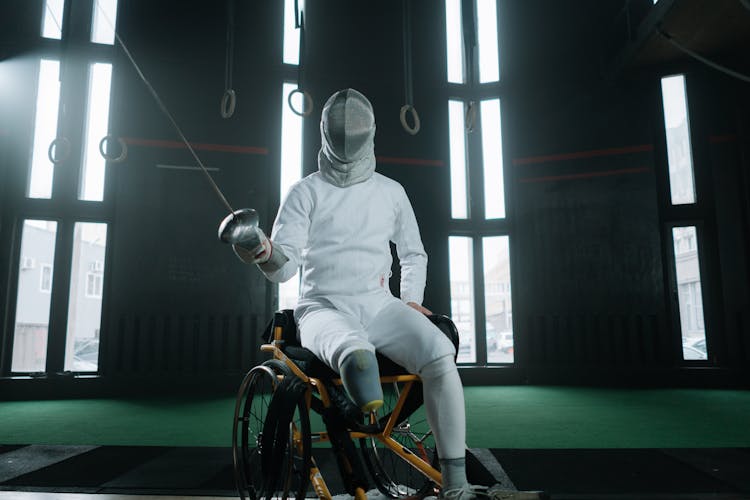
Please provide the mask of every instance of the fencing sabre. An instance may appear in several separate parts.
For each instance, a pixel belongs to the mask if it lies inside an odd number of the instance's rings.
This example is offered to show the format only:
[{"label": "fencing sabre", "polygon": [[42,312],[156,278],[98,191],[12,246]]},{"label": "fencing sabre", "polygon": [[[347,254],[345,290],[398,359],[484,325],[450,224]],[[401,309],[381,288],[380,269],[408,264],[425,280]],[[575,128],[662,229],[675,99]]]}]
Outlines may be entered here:
[{"label": "fencing sabre", "polygon": [[235,211],[230,204],[189,142],[174,118],[135,60],[127,46],[123,41],[111,20],[104,11],[98,0],[94,0],[106,21],[112,29],[117,41],[141,80],[145,85],[161,111],[167,118],[181,140],[185,145],[205,175],[207,180],[215,193],[229,213],[221,223],[219,229],[219,239],[226,243],[238,244],[244,247],[254,248],[261,242],[256,230],[259,219],[257,212],[251,208],[247,208]]},{"label": "fencing sabre", "polygon": [[165,115],[180,138],[204,173],[209,183],[220,200],[231,215],[235,212],[205,166],[196,153],[194,149],[185,136],[180,127],[158,94],[144,74],[125,43],[123,41],[115,27],[114,24],[100,4],[99,0],[95,0],[100,12],[113,31],[115,38],[138,75],[156,102],[161,112]]}]

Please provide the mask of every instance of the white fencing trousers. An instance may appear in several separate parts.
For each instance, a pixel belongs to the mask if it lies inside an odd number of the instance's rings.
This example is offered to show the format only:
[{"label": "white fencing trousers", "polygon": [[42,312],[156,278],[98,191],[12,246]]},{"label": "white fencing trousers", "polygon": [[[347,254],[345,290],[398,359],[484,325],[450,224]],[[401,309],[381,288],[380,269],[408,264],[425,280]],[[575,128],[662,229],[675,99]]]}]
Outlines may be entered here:
[{"label": "white fencing trousers", "polygon": [[420,373],[423,385],[424,403],[428,422],[434,433],[439,456],[441,460],[463,459],[465,455],[466,421],[463,388],[452,354],[438,359],[425,366]]},{"label": "white fencing trousers", "polygon": [[409,373],[418,374],[426,364],[445,356],[455,354],[455,349],[448,337],[424,315],[391,295],[385,293],[357,298],[338,298],[330,297],[324,301],[304,301],[295,311],[301,344],[338,373],[341,362],[353,351],[362,349],[379,352],[405,368]]},{"label": "white fencing trousers", "polygon": [[423,383],[425,406],[428,421],[434,433],[439,456],[446,459],[464,458],[465,454],[466,423],[463,390],[454,360],[455,348],[446,335],[421,313],[391,296],[380,296],[354,300],[350,298],[341,301],[331,297],[330,303],[321,302],[301,304],[295,312],[301,344],[339,373],[340,362],[351,352],[361,349],[379,352],[405,368],[408,372],[420,375]]}]

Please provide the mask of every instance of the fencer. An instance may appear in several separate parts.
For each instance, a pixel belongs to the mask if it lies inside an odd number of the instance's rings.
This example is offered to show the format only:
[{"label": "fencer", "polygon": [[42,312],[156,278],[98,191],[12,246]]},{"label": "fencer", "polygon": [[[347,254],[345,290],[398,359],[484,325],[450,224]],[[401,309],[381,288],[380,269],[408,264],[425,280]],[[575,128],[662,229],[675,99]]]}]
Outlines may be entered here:
[{"label": "fencer", "polygon": [[[395,181],[375,172],[374,137],[376,129],[372,105],[365,96],[352,88],[335,92],[323,106],[320,127],[322,145],[318,155],[318,171],[294,184],[281,204],[269,239],[254,223],[253,214],[240,213],[235,217],[229,216],[222,225],[223,239],[232,244],[237,255],[245,262],[256,264],[270,281],[285,282],[301,271],[299,300],[294,312],[301,343],[339,373],[352,400],[365,412],[378,409],[383,399],[375,353],[380,352],[422,379],[427,419],[434,432],[443,478],[441,497],[469,499],[486,494],[468,484],[465,467],[465,414],[463,389],[454,360],[455,348],[448,339],[424,314],[430,312],[421,305],[426,281],[427,256],[424,250],[414,212],[403,187]],[[390,242],[395,243],[401,269],[400,300],[390,294],[389,279],[392,262]],[[527,498],[494,493],[493,498]]]}]

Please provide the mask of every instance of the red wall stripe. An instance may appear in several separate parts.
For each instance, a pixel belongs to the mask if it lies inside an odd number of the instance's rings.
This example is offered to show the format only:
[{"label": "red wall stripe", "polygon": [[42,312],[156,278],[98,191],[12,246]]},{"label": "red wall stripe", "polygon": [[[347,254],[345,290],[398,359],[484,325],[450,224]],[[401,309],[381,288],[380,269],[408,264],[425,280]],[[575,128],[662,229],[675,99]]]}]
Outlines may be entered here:
[{"label": "red wall stripe", "polygon": [[410,158],[388,157],[377,156],[376,161],[380,163],[395,164],[417,165],[432,166],[443,166],[446,164],[441,160],[435,160],[414,158]]},{"label": "red wall stripe", "polygon": [[[263,147],[243,146],[218,144],[196,143],[189,143],[196,150],[226,152],[248,154],[268,155],[268,149]],[[126,144],[131,145],[154,147],[173,149],[187,149],[187,147],[183,142],[151,139],[123,137]]]},{"label": "red wall stripe", "polygon": [[599,177],[642,173],[651,171],[651,169],[647,167],[637,167],[639,168],[622,169],[606,171],[580,173],[563,175],[528,178],[519,179],[519,182],[524,183],[535,183],[562,180],[582,179]]},{"label": "red wall stripe", "polygon": [[651,144],[640,145],[616,148],[601,149],[577,152],[540,156],[520,158],[516,158],[512,160],[514,165],[522,165],[543,163],[557,161],[587,158],[605,156],[611,156],[627,154],[653,151],[655,147]]},{"label": "red wall stripe", "polygon": [[732,142],[737,140],[737,135],[731,134],[732,135],[713,136],[709,136],[709,142],[713,144],[721,143]]}]

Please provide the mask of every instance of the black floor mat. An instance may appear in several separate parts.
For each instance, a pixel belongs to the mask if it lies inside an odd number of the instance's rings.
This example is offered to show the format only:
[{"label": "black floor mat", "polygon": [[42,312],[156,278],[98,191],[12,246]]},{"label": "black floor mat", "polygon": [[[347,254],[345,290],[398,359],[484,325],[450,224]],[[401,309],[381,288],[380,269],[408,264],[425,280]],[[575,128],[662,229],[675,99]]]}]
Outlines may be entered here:
[{"label": "black floor mat", "polygon": [[[553,499],[646,499],[691,499],[708,498],[719,499],[750,498],[750,450],[739,448],[725,449],[689,449],[667,450],[650,449],[562,450],[516,450],[496,449],[484,454],[485,462],[494,456],[500,464],[495,464],[519,490],[547,490]],[[85,451],[58,462],[17,476],[0,483],[0,490],[110,493],[236,496],[230,449],[205,447],[142,447],[104,446]],[[314,455],[332,494],[342,494],[343,489],[332,453],[327,449],[315,448]],[[473,456],[467,463],[469,477],[478,482],[490,482],[492,478]],[[19,446],[0,446],[0,465],[8,454],[25,448]]]}]

